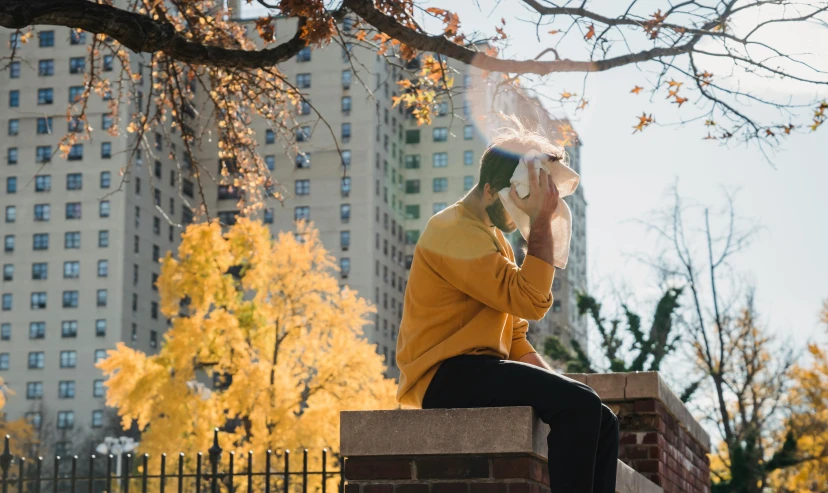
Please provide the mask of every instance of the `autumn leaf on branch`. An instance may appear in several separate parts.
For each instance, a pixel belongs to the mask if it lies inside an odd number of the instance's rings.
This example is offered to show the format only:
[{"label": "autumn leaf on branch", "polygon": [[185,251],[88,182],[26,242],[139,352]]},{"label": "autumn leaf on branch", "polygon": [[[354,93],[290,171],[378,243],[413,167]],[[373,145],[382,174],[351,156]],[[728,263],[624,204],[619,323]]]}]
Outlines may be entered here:
[{"label": "autumn leaf on branch", "polygon": [[655,122],[652,114],[648,115],[646,113],[642,113],[641,117],[636,117],[639,119],[639,123],[633,127],[634,129],[634,133],[643,131],[646,127]]},{"label": "autumn leaf on branch", "polygon": [[274,19],[270,14],[266,17],[262,17],[255,20],[255,25],[260,37],[267,43],[275,42],[275,28]]},{"label": "autumn leaf on branch", "polygon": [[567,91],[565,91],[560,94],[562,100],[564,100],[569,99],[575,96],[577,96],[577,94],[571,93]]},{"label": "autumn leaf on branch", "polygon": [[590,24],[590,25],[586,34],[585,35],[585,39],[588,40],[595,36],[595,29],[594,24]]},{"label": "autumn leaf on branch", "polygon": [[629,92],[635,94],[639,94],[643,89],[643,87],[637,85]]},{"label": "autumn leaf on branch", "polygon": [[559,30],[551,30],[547,33],[553,35],[558,34],[562,31]]},{"label": "autumn leaf on branch", "polygon": [[589,103],[588,100],[582,98],[580,103],[578,107],[577,106],[577,110],[585,110]]},{"label": "autumn leaf on branch", "polygon": [[689,99],[685,97],[680,97],[677,95],[676,95],[674,103],[678,104],[679,107]]}]

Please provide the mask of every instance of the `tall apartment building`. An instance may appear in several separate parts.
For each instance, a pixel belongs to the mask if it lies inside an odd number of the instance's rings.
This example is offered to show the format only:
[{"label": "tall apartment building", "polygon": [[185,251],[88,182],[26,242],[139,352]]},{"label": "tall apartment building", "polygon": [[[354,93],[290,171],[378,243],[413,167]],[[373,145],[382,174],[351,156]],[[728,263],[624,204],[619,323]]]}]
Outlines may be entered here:
[{"label": "tall apartment building", "polygon": [[[80,437],[106,425],[103,376],[93,365],[120,341],[149,353],[156,349],[167,323],[158,311],[158,298],[153,282],[161,269],[157,259],[176,245],[180,234],[163,220],[155,208],[158,203],[170,214],[181,215],[182,205],[180,199],[178,178],[168,155],[177,151],[166,147],[158,137],[155,155],[134,156],[129,166],[133,138],[126,134],[112,135],[107,131],[116,121],[129,122],[130,105],[122,105],[119,115],[112,115],[106,97],[92,95],[85,113],[93,130],[91,138],[73,146],[66,159],[56,149],[59,138],[79,124],[66,118],[67,105],[82,92],[89,36],[57,27],[39,29],[36,38],[22,45],[10,31],[2,31],[1,56],[8,57],[16,44],[16,59],[0,76],[0,144],[5,161],[0,164],[0,225],[2,277],[0,284],[0,375],[15,394],[10,396],[4,411],[11,420],[24,415],[56,441],[56,451],[64,455],[71,438],[76,443]],[[107,57],[100,69],[117,73],[119,68],[117,60]],[[133,70],[141,73],[140,57],[134,57]]]}]

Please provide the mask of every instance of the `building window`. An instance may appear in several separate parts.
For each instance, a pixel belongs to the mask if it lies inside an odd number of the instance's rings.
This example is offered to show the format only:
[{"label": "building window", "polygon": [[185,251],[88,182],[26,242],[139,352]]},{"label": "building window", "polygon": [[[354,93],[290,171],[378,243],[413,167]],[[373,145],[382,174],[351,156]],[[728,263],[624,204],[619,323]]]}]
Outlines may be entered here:
[{"label": "building window", "polygon": [[105,248],[109,246],[109,231],[107,230],[99,230],[98,237],[98,247],[101,248]]},{"label": "building window", "polygon": [[74,338],[77,336],[78,322],[76,321],[62,321],[61,326],[61,338]]},{"label": "building window", "polygon": [[107,159],[111,158],[112,152],[111,142],[102,142],[101,145],[101,158],[103,159]]},{"label": "building window", "polygon": [[441,177],[443,178],[433,178],[433,192],[443,192],[447,191],[448,186],[448,182],[447,178]]},{"label": "building window", "polygon": [[95,333],[96,337],[103,337],[106,335],[107,323],[105,319],[97,319],[95,325]]},{"label": "building window", "polygon": [[94,363],[98,363],[100,361],[104,359],[106,359],[106,350],[104,349],[96,349],[94,355]]},{"label": "building window", "polygon": [[109,217],[110,215],[110,203],[108,200],[104,200],[99,203],[99,216],[102,217]]},{"label": "building window", "polygon": [[97,307],[106,307],[107,305],[108,297],[108,293],[106,289],[98,289],[96,298],[97,302]]},{"label": "building window", "polygon": [[348,142],[351,136],[351,123],[342,123],[341,128],[341,138],[343,142]]},{"label": "building window", "polygon": [[433,142],[443,142],[447,141],[448,133],[447,128],[443,127],[438,127],[433,129]]},{"label": "building window", "polygon": [[77,219],[81,218],[81,202],[71,202],[66,204],[65,215],[66,220]]},{"label": "building window", "polygon": [[446,208],[447,206],[448,205],[444,202],[438,202],[433,204],[433,214],[436,214],[440,212]]},{"label": "building window", "polygon": [[36,163],[47,163],[51,161],[52,151],[51,146],[36,146]]},{"label": "building window", "polygon": [[351,177],[343,177],[341,180],[341,196],[343,197],[347,197],[350,195],[351,189]]},{"label": "building window", "polygon": [[[3,281],[12,281],[14,277],[14,265],[12,264],[4,264],[3,269]],[[33,265],[37,265],[39,264],[35,264]]]},{"label": "building window", "polygon": [[108,72],[113,70],[113,56],[111,55],[105,55],[103,59],[103,70],[104,72]]},{"label": "building window", "polygon": [[45,365],[45,356],[43,352],[28,352],[28,369],[43,369]]},{"label": "building window", "polygon": [[[38,89],[37,96],[37,105],[47,105],[53,103],[53,88],[42,88]],[[41,133],[46,133],[44,132],[38,132]]]},{"label": "building window", "polygon": [[18,152],[17,148],[9,148],[7,152],[7,161],[9,165],[14,165],[18,163]]},{"label": "building window", "polygon": [[406,155],[404,161],[406,169],[419,169],[420,165],[421,159],[419,154],[415,155]]},{"label": "building window", "polygon": [[63,291],[62,298],[62,304],[63,308],[78,308],[78,291],[72,290],[70,291]]},{"label": "building window", "polygon": [[5,222],[8,223],[12,223],[16,222],[16,206],[7,206],[5,209]]},{"label": "building window", "polygon": [[405,219],[419,219],[420,215],[420,205],[405,205]]},{"label": "building window", "polygon": [[92,413],[92,417],[91,428],[99,428],[103,427],[103,410],[93,410]]},{"label": "building window", "polygon": [[299,51],[296,56],[297,62],[307,62],[311,60],[311,48],[307,46],[306,46]]},{"label": "building window", "polygon": [[15,248],[15,236],[13,235],[6,235],[4,238],[4,251],[7,252],[14,252]]},{"label": "building window", "polygon": [[28,382],[26,389],[26,398],[32,400],[37,399],[41,399],[43,395],[43,389],[42,382]]},{"label": "building window", "polygon": [[66,232],[64,236],[64,249],[80,249],[80,232]]},{"label": "building window", "polygon": [[0,353],[0,371],[4,371],[9,370],[9,368],[10,358],[9,353]]},{"label": "building window", "polygon": [[302,74],[297,74],[297,88],[311,88],[311,74],[304,73]]},{"label": "building window", "polygon": [[12,107],[19,107],[19,90],[11,90],[9,93],[9,106]]},{"label": "building window", "polygon": [[47,134],[51,133],[52,123],[52,117],[37,117],[37,125],[36,130],[37,134]]},{"label": "building window", "polygon": [[93,381],[93,397],[100,398],[105,396],[105,392],[104,381],[100,379]]},{"label": "building window", "polygon": [[467,140],[472,140],[474,137],[474,129],[473,125],[468,125],[464,126],[464,139]]},{"label": "building window", "polygon": [[416,194],[420,193],[420,179],[415,179],[413,180],[406,180],[405,185],[405,190],[407,194]]},{"label": "building window", "polygon": [[79,160],[83,159],[83,144],[73,144],[70,149],[69,153],[66,160],[72,161]]},{"label": "building window", "polygon": [[49,237],[48,233],[33,234],[33,250],[47,250],[49,243]]},{"label": "building window", "polygon": [[474,164],[474,155],[473,151],[469,150],[465,150],[467,151],[464,151],[464,165],[468,166]]},{"label": "building window", "polygon": [[265,156],[265,163],[268,170],[273,171],[275,168],[275,156],[273,155],[269,155]]},{"label": "building window", "polygon": [[46,292],[32,292],[30,299],[30,308],[33,310],[39,310],[46,309],[47,305],[47,297]]},{"label": "building window", "polygon": [[296,142],[302,142],[309,141],[311,137],[311,126],[301,126],[296,132]]},{"label": "building window", "polygon": [[100,175],[100,188],[105,189],[110,187],[111,185],[111,173],[108,171],[103,171]]},{"label": "building window", "polygon": [[342,113],[347,114],[349,114],[351,110],[352,106],[352,98],[349,96],[343,96],[341,99],[341,109]]},{"label": "building window", "polygon": [[0,340],[10,340],[11,336],[11,324],[9,323],[3,323],[1,324],[0,325]]},{"label": "building window", "polygon": [[83,86],[71,86],[69,89],[68,103],[73,104],[77,102],[81,99],[83,94],[83,90],[84,90]]},{"label": "building window", "polygon": [[67,175],[67,190],[82,190],[82,173],[71,173]]},{"label": "building window", "polygon": [[[152,248],[152,258],[154,262],[159,263],[161,262],[160,247],[157,245],[153,245]],[[234,218],[233,220],[233,224],[235,224],[235,218],[238,214],[238,211],[233,211]]]},{"label": "building window", "polygon": [[19,120],[17,119],[10,119],[8,123],[8,135],[11,136],[15,136],[19,134]]},{"label": "building window", "polygon": [[71,57],[70,60],[70,74],[79,74],[85,72],[85,57]]},{"label": "building window", "polygon": [[408,245],[412,245],[416,244],[420,234],[419,230],[409,230],[405,231],[405,243]]},{"label": "building window", "polygon": [[98,277],[108,277],[108,260],[99,260],[97,265],[98,265],[97,273]]},{"label": "building window", "polygon": [[73,45],[86,44],[86,32],[80,31],[73,28],[70,32],[70,44]]},{"label": "building window", "polygon": [[107,130],[111,129],[114,123],[114,119],[112,114],[103,114],[102,117],[102,127],[101,125],[102,130]]},{"label": "building window", "polygon": [[311,113],[311,106],[309,101],[304,99],[300,102],[299,113],[299,115],[310,115]]},{"label": "building window", "polygon": [[558,313],[562,311],[562,306],[560,300],[555,300],[553,301],[552,310],[553,312]]},{"label": "building window", "polygon": [[151,303],[151,318],[157,320],[158,318],[158,303],[154,301],[152,302]]},{"label": "building window", "polygon": [[70,399],[75,397],[75,381],[59,381],[59,399]]},{"label": "building window", "polygon": [[275,143],[275,132],[271,129],[267,129],[265,133],[265,138],[266,144],[271,144]]},{"label": "building window", "polygon": [[38,263],[32,263],[32,280],[46,280],[48,277],[48,264],[44,262]]},{"label": "building window", "polygon": [[72,429],[74,425],[74,411],[59,411],[58,416],[57,429]]},{"label": "building window", "polygon": [[406,131],[405,136],[405,144],[416,144],[420,143],[420,129],[411,129]]},{"label": "building window", "polygon": [[351,208],[350,204],[341,204],[340,207],[340,216],[341,222],[346,223],[348,223],[350,219],[351,215]]},{"label": "building window", "polygon": [[447,101],[442,101],[437,104],[437,116],[444,116],[448,114],[449,110],[449,105]]},{"label": "building window", "polygon": [[75,368],[77,363],[77,351],[73,350],[60,351],[60,368]]},{"label": "building window", "polygon": [[63,277],[69,279],[75,278],[79,278],[80,261],[64,261]]},{"label": "building window", "polygon": [[350,150],[343,150],[341,154],[342,161],[342,165],[347,168],[350,167],[351,163],[351,157],[352,155]]},{"label": "building window", "polygon": [[9,64],[9,76],[11,79],[15,79],[20,77],[20,62],[18,61],[14,61]]},{"label": "building window", "polygon": [[310,191],[310,180],[307,179],[303,180],[295,180],[295,193],[297,196],[302,195],[309,195]]},{"label": "building window", "polygon": [[47,192],[51,190],[51,175],[39,175],[35,177],[35,192]]},{"label": "building window", "polygon": [[294,221],[305,220],[310,220],[310,207],[306,206],[295,207],[294,216]]},{"label": "building window", "polygon": [[29,328],[29,339],[35,340],[38,339],[45,339],[45,322],[31,322]]},{"label": "building window", "polygon": [[469,175],[465,175],[467,176],[464,176],[464,191],[468,191],[472,189],[474,185],[474,176]]},{"label": "building window", "polygon": [[433,167],[437,168],[438,167],[447,167],[448,163],[448,153],[444,152],[433,153]]},{"label": "building window", "polygon": [[340,248],[343,250],[348,250],[350,245],[350,231],[345,230],[340,232]]},{"label": "building window", "polygon": [[54,47],[54,31],[43,31],[38,33],[39,41],[39,47]]},{"label": "building window", "polygon": [[343,69],[341,78],[342,88],[345,89],[349,89],[352,81],[352,74],[351,70],[344,70]]},{"label": "building window", "polygon": [[346,278],[349,276],[351,264],[350,266],[350,258],[344,257],[339,260],[341,276],[342,278]]},{"label": "building window", "polygon": [[34,221],[50,221],[50,204],[36,204],[34,210]]}]

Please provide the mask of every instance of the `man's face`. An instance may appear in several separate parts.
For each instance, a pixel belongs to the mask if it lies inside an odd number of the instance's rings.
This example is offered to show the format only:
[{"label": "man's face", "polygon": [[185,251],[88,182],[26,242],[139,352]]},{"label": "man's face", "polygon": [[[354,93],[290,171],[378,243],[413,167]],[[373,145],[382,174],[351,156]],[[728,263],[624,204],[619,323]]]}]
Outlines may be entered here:
[{"label": "man's face", "polygon": [[486,211],[493,225],[505,233],[510,233],[516,230],[517,227],[510,215],[503,205],[499,196],[495,196],[494,202],[486,207]]}]

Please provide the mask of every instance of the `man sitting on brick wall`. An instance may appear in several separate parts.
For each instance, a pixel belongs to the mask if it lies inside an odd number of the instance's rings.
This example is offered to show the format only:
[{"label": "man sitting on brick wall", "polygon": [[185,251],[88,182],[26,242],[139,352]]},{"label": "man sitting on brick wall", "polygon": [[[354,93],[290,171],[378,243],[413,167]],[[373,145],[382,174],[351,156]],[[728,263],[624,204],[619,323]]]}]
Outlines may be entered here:
[{"label": "man sitting on brick wall", "polygon": [[[464,198],[431,218],[414,251],[397,346],[397,361],[401,374],[397,397],[402,406],[418,408],[461,408],[515,406],[532,406],[551,430],[548,439],[550,481],[554,491],[581,493],[614,493],[618,450],[618,420],[590,387],[553,372],[527,340],[528,321],[541,319],[552,304],[551,287],[554,275],[550,221],[558,203],[558,189],[544,168],[532,182],[529,195],[521,200],[513,186],[510,197],[532,220],[527,254],[521,267],[516,266],[513,250],[504,235],[517,229],[497,193],[508,186],[521,156],[533,149],[556,159],[565,159],[565,151],[539,135],[519,128],[500,137],[482,154],[478,184]],[[535,176],[533,165],[528,176]]]}]

